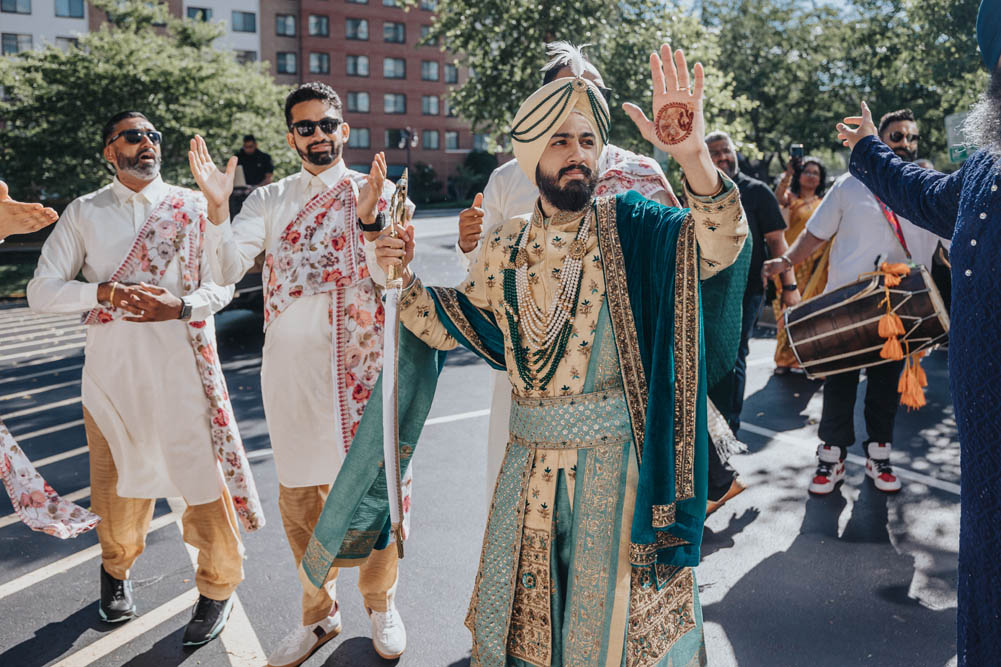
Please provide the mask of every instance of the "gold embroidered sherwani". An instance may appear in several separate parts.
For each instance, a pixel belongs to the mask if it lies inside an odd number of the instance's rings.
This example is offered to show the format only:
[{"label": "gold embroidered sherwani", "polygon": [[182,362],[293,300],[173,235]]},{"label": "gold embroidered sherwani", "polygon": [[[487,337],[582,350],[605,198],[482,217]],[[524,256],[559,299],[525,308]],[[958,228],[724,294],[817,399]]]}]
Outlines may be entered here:
[{"label": "gold embroidered sherwani", "polygon": [[[661,663],[683,637],[698,636],[682,665],[701,658],[701,620],[691,568],[679,568],[667,586],[651,594],[637,577],[630,560],[630,535],[638,478],[638,458],[625,399],[616,338],[622,305],[606,299],[606,290],[624,294],[623,260],[615,226],[615,198],[603,198],[597,202],[582,267],[581,287],[571,336],[551,382],[544,390],[527,386],[518,373],[504,306],[504,269],[509,268],[512,246],[527,223],[528,283],[540,311],[547,312],[560,290],[560,271],[582,221],[582,212],[562,213],[545,220],[537,207],[532,217],[515,217],[492,232],[464,282],[457,289],[473,306],[493,315],[504,335],[505,358],[514,400],[508,453],[497,483],[476,586],[467,624],[474,633],[473,664],[606,665]],[[681,235],[690,238],[690,254],[678,258],[679,271],[689,273],[688,290],[697,305],[698,278],[707,279],[735,262],[748,231],[735,186],[723,176],[725,190],[714,198],[688,197],[697,204],[685,221]],[[459,344],[439,318],[431,295],[415,279],[401,299],[401,321],[430,347],[447,350]],[[484,582],[499,563],[505,563],[514,575],[509,597],[498,607]],[[491,526],[505,522],[509,507],[518,515],[513,548],[506,553],[491,541]],[[431,288],[446,311],[451,311],[449,291]],[[652,281],[666,278],[651,274]]]}]

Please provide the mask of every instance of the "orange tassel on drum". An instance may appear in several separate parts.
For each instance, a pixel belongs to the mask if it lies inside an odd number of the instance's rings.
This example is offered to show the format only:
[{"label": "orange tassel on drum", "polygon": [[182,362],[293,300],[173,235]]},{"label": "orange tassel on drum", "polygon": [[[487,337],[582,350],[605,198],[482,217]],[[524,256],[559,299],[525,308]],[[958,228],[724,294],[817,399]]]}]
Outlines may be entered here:
[{"label": "orange tassel on drum", "polygon": [[901,395],[900,403],[910,409],[919,409],[927,403],[922,387],[927,386],[927,380],[924,372],[920,365],[920,357],[924,354],[920,352],[910,355],[909,350],[909,344],[905,342],[907,349],[907,361],[898,385],[898,391]]},{"label": "orange tassel on drum", "polygon": [[928,387],[928,383],[926,374],[920,363],[920,359],[924,356],[924,352],[920,352],[913,355],[912,368],[918,383],[920,387],[924,388]]},{"label": "orange tassel on drum", "polygon": [[902,336],[906,333],[902,321],[898,315],[889,310],[888,304],[888,312],[880,318],[878,325],[878,333],[880,337],[889,338],[895,336]]},{"label": "orange tassel on drum", "polygon": [[896,336],[888,338],[881,350],[880,353],[881,358],[892,360],[901,360],[905,358],[900,342]]},{"label": "orange tassel on drum", "polygon": [[910,270],[907,264],[901,263],[891,264],[884,261],[880,268],[884,275],[884,283],[886,287],[897,287],[901,282],[902,277],[908,275]]}]

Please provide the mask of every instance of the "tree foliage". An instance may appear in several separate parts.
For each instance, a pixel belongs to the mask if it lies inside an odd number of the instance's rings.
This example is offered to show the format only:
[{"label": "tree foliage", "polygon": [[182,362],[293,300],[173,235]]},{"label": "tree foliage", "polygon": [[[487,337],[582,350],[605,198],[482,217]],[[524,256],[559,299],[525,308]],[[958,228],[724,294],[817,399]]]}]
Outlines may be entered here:
[{"label": "tree foliage", "polygon": [[[500,0],[439,0],[437,16],[425,43],[439,43],[456,58],[459,65],[471,68],[471,76],[451,93],[450,105],[478,131],[487,133],[497,140],[502,140],[520,103],[542,83],[540,69],[546,62],[544,43],[560,39],[579,44],[591,44],[587,52],[613,91],[612,142],[649,153],[651,148],[621,109],[622,102],[631,101],[649,110],[651,89],[648,57],[664,40],[685,49],[702,62],[708,70],[706,111],[710,121],[721,123],[741,136],[743,128],[742,114],[755,105],[746,97],[734,96],[732,74],[718,66],[715,36],[691,16],[685,16],[676,3],[653,0],[621,0],[615,3],[602,0],[536,0],[532,2],[508,2]],[[721,120],[725,110],[729,120]]]},{"label": "tree foliage", "polygon": [[277,177],[293,168],[296,157],[284,149],[283,88],[273,83],[264,64],[237,64],[232,54],[211,48],[212,41],[223,33],[218,25],[168,16],[164,5],[133,0],[98,0],[95,4],[112,13],[108,24],[98,31],[81,36],[77,47],[66,51],[53,47],[0,59],[0,84],[5,92],[0,104],[0,174],[20,198],[46,201],[59,206],[108,182],[111,168],[103,158],[100,131],[107,119],[119,110],[134,109],[145,113],[164,135],[162,173],[167,182],[193,184],[187,164],[188,140],[198,132],[219,160],[231,155],[245,133],[255,133],[262,148],[283,147],[273,151]]}]

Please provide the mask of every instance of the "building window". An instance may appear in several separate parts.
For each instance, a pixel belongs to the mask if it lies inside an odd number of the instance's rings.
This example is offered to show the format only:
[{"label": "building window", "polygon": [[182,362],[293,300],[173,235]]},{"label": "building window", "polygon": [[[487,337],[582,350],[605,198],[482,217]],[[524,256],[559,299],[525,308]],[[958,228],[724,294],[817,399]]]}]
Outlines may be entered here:
[{"label": "building window", "polygon": [[440,147],[439,142],[439,133],[435,130],[424,130],[422,134],[422,145],[425,150],[439,150]]},{"label": "building window", "polygon": [[348,55],[346,63],[346,72],[348,76],[356,76],[365,77],[369,76],[369,60],[368,56],[354,56]]},{"label": "building window", "polygon": [[31,0],[0,0],[0,11],[7,13],[31,14]]},{"label": "building window", "polygon": [[232,24],[231,28],[233,32],[245,32],[252,33],[256,32],[256,14],[252,12],[236,11],[232,11]]},{"label": "building window", "polygon": [[384,78],[391,79],[401,79],[406,78],[406,63],[405,59],[399,58],[384,58]]},{"label": "building window", "polygon": [[402,114],[406,113],[406,96],[403,94],[384,94],[384,113],[389,114]]},{"label": "building window", "polygon": [[368,0],[345,0],[349,3],[358,4],[368,4]]},{"label": "building window", "polygon": [[253,63],[258,60],[258,55],[256,51],[250,50],[236,50],[235,55],[236,61],[241,64]]},{"label": "building window", "polygon": [[448,97],[445,97],[443,101],[444,109],[444,114],[446,117],[453,118],[457,117],[456,113],[449,103]]},{"label": "building window", "polygon": [[60,49],[64,51],[68,51],[78,45],[78,39],[71,37],[55,37],[55,46]]},{"label": "building window", "polygon": [[437,0],[421,0],[419,5],[421,10],[431,11],[435,11],[437,8]]},{"label": "building window", "polygon": [[296,34],[296,19],[295,15],[279,14],[276,17],[276,35],[294,37]]},{"label": "building window", "polygon": [[473,134],[473,149],[480,151],[488,151],[487,135],[483,134]]},{"label": "building window", "polygon": [[309,72],[313,74],[330,74],[330,59],[328,53],[318,53],[314,52],[309,54]]},{"label": "building window", "polygon": [[31,50],[33,45],[31,34],[25,34],[3,33],[0,37],[2,41],[2,46],[0,46],[0,54],[5,55],[12,55]]},{"label": "building window", "polygon": [[459,135],[458,131],[445,131],[445,150],[459,150]]},{"label": "building window", "polygon": [[422,80],[431,81],[439,81],[439,63],[435,61],[422,61],[421,68],[421,76]]},{"label": "building window", "polygon": [[329,17],[324,15],[310,15],[308,18],[308,31],[310,36],[320,36],[325,37],[329,36]]},{"label": "building window", "polygon": [[189,6],[186,10],[186,15],[188,19],[205,22],[210,21],[212,17],[212,9],[210,8],[195,7]]},{"label": "building window", "polygon": [[385,132],[385,148],[396,149],[405,148],[405,146],[399,146],[402,142],[402,131],[398,129],[387,129]]},{"label": "building window", "polygon": [[458,84],[458,72],[457,67],[453,64],[444,64],[444,77],[445,83],[450,84]]},{"label": "building window", "polygon": [[348,92],[347,97],[347,109],[349,112],[368,113],[370,110],[370,97],[368,92]]},{"label": "building window", "polygon": [[[432,26],[428,25],[422,25],[420,30],[421,40],[425,40],[429,36]],[[434,40],[427,43],[426,45],[431,46],[437,46],[439,43],[439,39],[435,38]]]},{"label": "building window", "polygon": [[83,0],[55,0],[55,14],[57,17],[76,18],[84,18],[84,4]]},{"label": "building window", "polygon": [[357,40],[368,40],[368,21],[365,19],[352,19],[350,18],[346,20],[346,39]]},{"label": "building window", "polygon": [[276,55],[276,61],[277,73],[282,74],[296,74],[297,72],[296,54],[293,52],[278,52]]},{"label": "building window", "polygon": [[439,98],[436,96],[422,96],[422,115],[439,115]]},{"label": "building window", "polygon": [[392,7],[399,7],[398,0],[382,0],[382,2],[383,6]]},{"label": "building window", "polygon": [[365,128],[351,128],[347,144],[348,148],[371,148],[371,134],[369,129]]},{"label": "building window", "polygon": [[405,24],[397,22],[384,22],[384,41],[390,43],[405,43]]}]

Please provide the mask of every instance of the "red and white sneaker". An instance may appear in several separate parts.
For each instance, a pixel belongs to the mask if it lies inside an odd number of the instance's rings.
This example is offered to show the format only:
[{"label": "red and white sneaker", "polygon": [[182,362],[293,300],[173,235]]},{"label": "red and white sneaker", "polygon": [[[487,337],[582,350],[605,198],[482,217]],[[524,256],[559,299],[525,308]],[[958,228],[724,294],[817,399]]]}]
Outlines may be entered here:
[{"label": "red and white sneaker", "polygon": [[818,465],[808,489],[811,494],[824,495],[831,493],[835,488],[845,477],[845,463],[841,459],[841,447],[820,444],[818,448]]},{"label": "red and white sneaker", "polygon": [[902,485],[899,479],[894,473],[890,461],[891,443],[881,443],[871,442],[867,447],[866,473],[873,481],[876,488],[881,491],[889,493],[899,491]]}]

